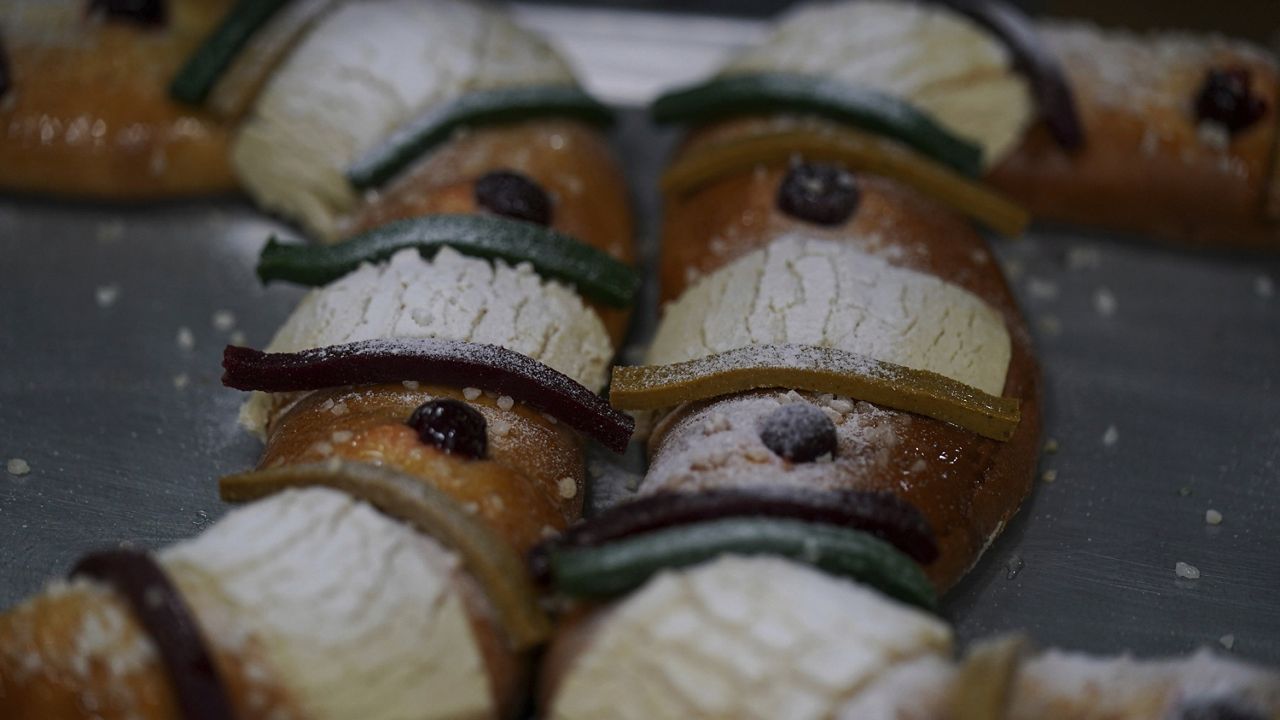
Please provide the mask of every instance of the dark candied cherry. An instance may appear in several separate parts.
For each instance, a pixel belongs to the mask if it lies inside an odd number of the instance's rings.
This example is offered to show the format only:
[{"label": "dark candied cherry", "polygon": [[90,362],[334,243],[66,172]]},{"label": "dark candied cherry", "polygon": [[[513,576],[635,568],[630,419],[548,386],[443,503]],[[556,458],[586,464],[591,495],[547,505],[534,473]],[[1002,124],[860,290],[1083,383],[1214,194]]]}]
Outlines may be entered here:
[{"label": "dark candied cherry", "polygon": [[483,459],[487,453],[487,425],[484,417],[479,411],[460,401],[449,399],[427,401],[419,406],[409,418],[407,424],[416,430],[422,442],[432,445],[450,454],[458,454],[474,459]]},{"label": "dark candied cherry", "polygon": [[780,457],[793,462],[810,462],[824,455],[834,455],[837,448],[837,433],[834,423],[822,410],[808,403],[792,403],[780,407],[765,417],[760,427],[759,436],[764,445]]},{"label": "dark candied cherry", "polygon": [[498,215],[527,221],[546,226],[551,224],[551,201],[545,190],[536,182],[524,175],[510,171],[495,171],[486,174],[476,181],[474,187],[474,196],[477,204]]},{"label": "dark candied cherry", "polygon": [[780,184],[776,201],[779,209],[791,216],[820,225],[838,225],[844,223],[856,209],[860,198],[854,177],[851,173],[835,165],[800,162],[792,166]]},{"label": "dark candied cherry", "polygon": [[1266,113],[1267,105],[1263,99],[1250,93],[1251,73],[1247,68],[1216,69],[1209,70],[1197,96],[1195,108],[1199,120],[1216,122],[1224,126],[1233,134],[1247,128],[1255,123]]},{"label": "dark candied cherry", "polygon": [[1178,720],[1266,720],[1266,716],[1255,709],[1242,706],[1232,699],[1219,697],[1215,698],[1184,701],[1179,711],[1174,717]]}]

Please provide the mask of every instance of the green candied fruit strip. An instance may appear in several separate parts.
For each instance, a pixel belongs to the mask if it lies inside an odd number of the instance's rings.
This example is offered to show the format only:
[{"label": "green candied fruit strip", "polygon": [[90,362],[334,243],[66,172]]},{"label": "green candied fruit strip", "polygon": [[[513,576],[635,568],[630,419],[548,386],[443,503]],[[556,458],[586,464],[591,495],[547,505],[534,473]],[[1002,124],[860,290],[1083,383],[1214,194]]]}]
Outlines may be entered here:
[{"label": "green candied fruit strip", "polygon": [[289,0],[239,0],[209,36],[189,58],[176,75],[170,86],[170,96],[179,101],[193,105],[202,105],[208,95],[238,54],[256,33],[286,4]]},{"label": "green candied fruit strip", "polygon": [[651,107],[651,116],[658,123],[702,122],[749,114],[792,110],[812,113],[895,139],[970,177],[980,175],[982,168],[982,151],[980,147],[953,134],[926,114],[903,100],[874,90],[846,85],[829,79],[800,75],[766,73],[720,77],[701,84],[673,91],[658,98]]},{"label": "green candied fruit strip", "polygon": [[518,121],[535,117],[559,116],[576,118],[597,125],[609,125],[614,118],[611,110],[578,88],[570,86],[530,86],[468,93],[451,102],[431,108],[356,160],[347,172],[348,179],[355,188],[363,190],[380,186],[435,146],[446,140],[460,127]]},{"label": "green candied fruit strip", "polygon": [[856,579],[905,602],[936,612],[938,597],[922,570],[909,558],[889,544],[864,532],[830,525],[781,519],[744,517],[691,524],[650,532],[596,547],[552,549],[549,558],[554,587],[570,596],[606,598],[628,593],[665,568],[680,568],[702,563],[723,554],[771,554],[806,563],[830,573]]},{"label": "green candied fruit strip", "polygon": [[406,248],[417,248],[425,257],[430,257],[447,245],[464,254],[489,259],[500,259],[511,264],[529,262],[540,275],[572,285],[585,297],[615,307],[625,307],[630,304],[639,285],[639,275],[629,265],[570,236],[532,223],[486,215],[458,214],[426,215],[389,223],[335,245],[326,246],[280,243],[273,235],[260,254],[257,273],[262,281],[282,280],[310,286],[320,286],[343,276],[366,262],[379,262]]}]

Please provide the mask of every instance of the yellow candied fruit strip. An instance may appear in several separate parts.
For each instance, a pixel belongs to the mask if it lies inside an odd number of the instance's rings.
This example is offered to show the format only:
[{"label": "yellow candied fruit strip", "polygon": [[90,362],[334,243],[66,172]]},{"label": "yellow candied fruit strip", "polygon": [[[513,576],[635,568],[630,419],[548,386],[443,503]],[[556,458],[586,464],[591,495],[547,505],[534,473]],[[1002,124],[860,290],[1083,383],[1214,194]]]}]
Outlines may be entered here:
[{"label": "yellow candied fruit strip", "polygon": [[666,194],[683,195],[726,175],[762,165],[786,163],[798,155],[810,160],[842,163],[853,170],[879,175],[903,182],[941,203],[1008,237],[1020,236],[1030,222],[1029,212],[995,192],[923,157],[899,143],[851,128],[841,128],[839,132],[819,132],[807,130],[784,130],[719,142],[694,148],[671,165],[661,177],[661,187]]},{"label": "yellow candied fruit strip", "polygon": [[231,502],[255,500],[290,488],[320,486],[336,489],[366,502],[387,515],[410,524],[418,531],[433,537],[461,554],[466,568],[479,582],[492,602],[514,650],[521,651],[535,646],[548,639],[551,629],[550,621],[540,607],[523,562],[501,539],[442,492],[407,474],[363,463],[342,461],[335,458],[322,463],[293,465],[226,476],[219,481],[221,499]]},{"label": "yellow candied fruit strip", "polygon": [[614,367],[609,399],[617,409],[646,410],[672,407],[682,403],[762,388],[784,388],[836,394],[948,422],[995,440],[1010,440],[1020,420],[1020,401],[1016,398],[997,397],[933,372],[914,369],[838,349],[801,345],[759,345],[740,348],[698,359],[667,365]]}]

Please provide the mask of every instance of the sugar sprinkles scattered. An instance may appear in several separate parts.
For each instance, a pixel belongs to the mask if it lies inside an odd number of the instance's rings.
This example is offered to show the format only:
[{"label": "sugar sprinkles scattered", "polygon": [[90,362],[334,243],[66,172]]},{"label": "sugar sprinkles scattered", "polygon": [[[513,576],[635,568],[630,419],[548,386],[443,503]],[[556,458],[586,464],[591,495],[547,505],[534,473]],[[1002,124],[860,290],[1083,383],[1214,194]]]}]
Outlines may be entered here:
[{"label": "sugar sprinkles scattered", "polygon": [[409,390],[418,390],[421,384],[417,381],[411,380],[406,380],[402,382],[403,387]]},{"label": "sugar sprinkles scattered", "polygon": [[1175,565],[1175,574],[1180,578],[1190,580],[1196,580],[1200,578],[1200,572],[1198,568],[1182,561],[1178,561]]},{"label": "sugar sprinkles scattered", "polygon": [[1223,516],[1221,512],[1211,508],[1205,511],[1205,523],[1212,526],[1216,526],[1221,524],[1223,520]]},{"label": "sugar sprinkles scattered", "polygon": [[229,310],[221,309],[214,312],[211,318],[211,323],[214,328],[221,332],[228,332],[234,328],[236,323],[236,316]]},{"label": "sugar sprinkles scattered", "polygon": [[1041,480],[1046,483],[1052,483],[1056,481],[1058,474],[1057,469],[1045,469],[1041,476]]},{"label": "sugar sprinkles scattered", "polygon": [[345,402],[336,402],[329,411],[332,414],[339,417],[347,414],[348,408]]},{"label": "sugar sprinkles scattered", "polygon": [[29,464],[25,459],[19,458],[12,458],[7,461],[6,469],[9,474],[15,476],[22,476],[28,474],[31,469]]},{"label": "sugar sprinkles scattered", "polygon": [[1263,298],[1269,298],[1273,297],[1275,291],[1273,279],[1266,275],[1258,275],[1254,281],[1254,289],[1258,297]]},{"label": "sugar sprinkles scattered", "polygon": [[332,432],[331,438],[332,442],[340,444],[348,442],[352,440],[354,436],[353,431],[343,430],[342,430]]},{"label": "sugar sprinkles scattered", "polygon": [[237,330],[230,334],[229,339],[229,343],[233,345],[242,346],[247,345],[247,336],[243,331]]},{"label": "sugar sprinkles scattered", "polygon": [[172,380],[174,388],[180,390],[185,389],[190,383],[190,376],[186,373],[180,373],[175,375]]},{"label": "sugar sprinkles scattered", "polygon": [[1102,436],[1102,442],[1105,447],[1113,447],[1118,441],[1119,435],[1118,430],[1115,425],[1109,425]]},{"label": "sugar sprinkles scattered", "polygon": [[1225,650],[1232,650],[1235,643],[1235,636],[1232,634],[1224,634],[1219,639],[1219,643]]},{"label": "sugar sprinkles scattered", "polygon": [[1109,289],[1103,287],[1096,290],[1094,296],[1094,307],[1098,314],[1104,317],[1110,317],[1115,315],[1118,305],[1116,297]]},{"label": "sugar sprinkles scattered", "polygon": [[574,497],[577,493],[577,482],[571,477],[567,476],[560,479],[557,485],[559,494],[562,498],[569,499]]},{"label": "sugar sprinkles scattered", "polygon": [[505,411],[511,410],[514,405],[514,400],[510,396],[502,395],[497,399],[496,403],[499,408]]},{"label": "sugar sprinkles scattered", "polygon": [[113,283],[99,286],[95,290],[95,302],[101,309],[106,309],[115,304],[119,297],[120,293],[120,285]]},{"label": "sugar sprinkles scattered", "polygon": [[1044,315],[1039,318],[1038,323],[1039,328],[1045,335],[1054,336],[1060,335],[1062,330],[1062,325],[1061,321],[1057,316],[1051,315]]},{"label": "sugar sprinkles scattered", "polygon": [[479,388],[471,387],[467,387],[463,389],[463,395],[466,400],[473,401],[480,397],[482,392]]},{"label": "sugar sprinkles scattered", "polygon": [[1050,280],[1032,276],[1027,280],[1027,291],[1029,296],[1034,299],[1041,300],[1053,300],[1057,298],[1059,294],[1059,288],[1058,284]]},{"label": "sugar sprinkles scattered", "polygon": [[195,345],[195,338],[192,331],[189,327],[183,326],[178,329],[176,337],[176,342],[180,349],[187,351],[191,351]]},{"label": "sugar sprinkles scattered", "polygon": [[1056,454],[1060,448],[1059,442],[1054,438],[1050,438],[1046,440],[1043,450],[1047,454]]}]

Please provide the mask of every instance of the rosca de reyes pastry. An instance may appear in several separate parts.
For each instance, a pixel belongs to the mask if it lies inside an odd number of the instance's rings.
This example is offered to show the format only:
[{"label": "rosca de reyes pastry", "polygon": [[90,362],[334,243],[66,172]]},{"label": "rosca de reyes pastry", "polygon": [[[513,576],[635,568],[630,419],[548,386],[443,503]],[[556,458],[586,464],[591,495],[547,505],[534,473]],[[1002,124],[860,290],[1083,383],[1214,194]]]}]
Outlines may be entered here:
[{"label": "rosca de reyes pastry", "polygon": [[[528,90],[502,62],[524,68],[526,50],[541,58],[542,50],[488,8],[461,3],[374,2],[348,3],[320,15],[246,112],[237,144],[276,138],[246,156],[265,161],[248,173],[301,170],[287,183],[271,175],[281,209],[342,240],[328,247],[269,240],[260,257],[259,278],[313,287],[264,349],[226,348],[224,385],[251,392],[240,419],[267,444],[257,469],[222,479],[224,499],[249,503],[196,539],[152,556],[141,553],[105,560],[126,570],[99,576],[81,571],[0,619],[0,700],[19,717],[193,717],[191,707],[208,707],[201,717],[432,718],[509,717],[523,706],[534,652],[549,636],[550,624],[528,577],[523,553],[582,516],[587,441],[621,452],[635,423],[600,397],[637,288],[625,190],[611,153],[596,129],[600,108],[571,86]],[[367,203],[325,205],[320,216],[306,213],[332,199],[306,183],[338,180],[346,187],[355,152],[374,139],[394,145],[394,156],[364,163],[369,188],[396,177]],[[448,43],[460,43],[489,60],[463,54],[458,68],[423,74],[423,52],[446,64]],[[153,622],[148,608],[129,605],[158,582],[174,618]],[[406,82],[413,101],[390,102],[380,71]],[[111,634],[86,640],[80,629],[105,622]],[[350,114],[337,126],[311,126],[338,116],[335,102]],[[498,124],[460,133],[476,117]],[[363,32],[374,25],[389,30],[379,42]],[[325,85],[335,78],[360,78],[354,87]],[[353,134],[346,145],[333,138],[334,127]],[[412,121],[408,139],[389,132]],[[136,592],[137,567],[150,579]],[[353,155],[326,155],[341,144]],[[319,61],[353,63],[338,70]]]},{"label": "rosca de reyes pastry", "polygon": [[0,169],[0,190],[132,200],[226,192],[236,185],[230,162],[230,133],[225,125],[209,113],[172,100],[168,95],[169,81],[232,4],[229,0],[157,0],[131,3],[78,0],[13,0],[0,4]]},{"label": "rosca de reyes pastry", "polygon": [[[805,5],[784,17],[766,40],[738,55],[712,80],[667,94],[654,105],[659,121],[703,123],[689,143],[702,147],[709,157],[686,156],[681,165],[707,166],[709,158],[739,155],[737,165],[786,157],[785,144],[826,145],[826,155],[866,166],[869,159],[850,155],[870,130],[905,157],[929,157],[959,178],[982,177],[1037,218],[1212,244],[1274,247],[1280,241],[1277,98],[1280,76],[1275,56],[1262,48],[1216,36],[1176,32],[1137,34],[1066,21],[1031,21],[1001,2],[922,3],[888,0],[856,0]],[[1018,225],[991,214],[989,203],[965,208],[993,229],[1009,235]],[[674,167],[668,181],[692,185],[690,167]],[[869,170],[894,177],[903,174],[899,160],[890,174],[879,159]],[[920,188],[937,195],[936,181]]]}]

